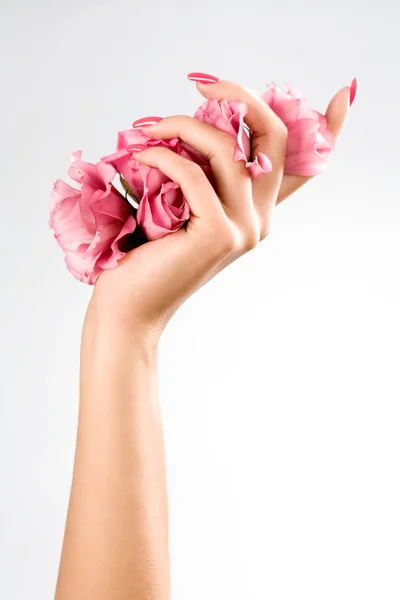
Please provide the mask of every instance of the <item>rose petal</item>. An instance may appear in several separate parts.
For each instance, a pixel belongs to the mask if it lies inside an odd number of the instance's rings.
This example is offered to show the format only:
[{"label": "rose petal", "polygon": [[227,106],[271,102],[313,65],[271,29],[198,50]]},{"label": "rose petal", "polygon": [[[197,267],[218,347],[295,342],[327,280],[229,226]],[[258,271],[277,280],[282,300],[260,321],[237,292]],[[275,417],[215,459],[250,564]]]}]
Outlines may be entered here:
[{"label": "rose petal", "polygon": [[247,162],[246,165],[249,171],[251,178],[255,179],[259,177],[264,174],[272,172],[272,164],[270,160],[266,155],[262,153],[258,153],[257,157],[255,158],[253,162]]}]

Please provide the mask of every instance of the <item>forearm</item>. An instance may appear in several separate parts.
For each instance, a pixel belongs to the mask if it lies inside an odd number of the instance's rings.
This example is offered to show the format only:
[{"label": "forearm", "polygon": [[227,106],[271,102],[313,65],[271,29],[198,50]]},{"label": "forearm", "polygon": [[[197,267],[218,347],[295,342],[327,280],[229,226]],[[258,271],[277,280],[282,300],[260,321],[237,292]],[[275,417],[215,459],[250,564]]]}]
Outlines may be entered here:
[{"label": "forearm", "polygon": [[92,302],[86,316],[81,345],[80,400],[79,420],[73,482],[56,594],[56,600],[116,600],[144,599],[165,600],[169,597],[169,580],[167,514],[164,447],[157,389],[157,343],[135,332],[133,327],[124,328],[108,321]]}]

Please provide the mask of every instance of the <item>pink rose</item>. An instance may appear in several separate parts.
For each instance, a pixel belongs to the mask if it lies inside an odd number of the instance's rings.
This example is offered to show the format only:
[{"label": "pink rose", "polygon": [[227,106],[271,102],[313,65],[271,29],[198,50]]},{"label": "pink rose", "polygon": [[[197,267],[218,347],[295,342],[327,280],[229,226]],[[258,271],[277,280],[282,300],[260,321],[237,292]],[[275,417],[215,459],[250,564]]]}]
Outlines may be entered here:
[{"label": "pink rose", "polygon": [[[50,210],[50,226],[58,243],[65,252],[65,262],[70,271],[78,280],[93,285],[100,273],[105,269],[116,268],[118,262],[133,245],[128,243],[136,227],[136,222],[130,205],[111,183],[116,173],[114,167],[101,161],[95,165],[81,160],[81,150],[71,154],[70,160],[72,164],[68,172],[69,176],[79,184],[79,189],[74,188],[62,180],[57,180],[53,187]],[[125,252],[120,248],[125,245]]]},{"label": "pink rose", "polygon": [[301,93],[287,85],[282,92],[274,82],[267,85],[267,90],[261,97],[266,102],[285,124],[288,130],[288,136],[285,167],[285,173],[294,175],[311,176],[322,173],[326,168],[327,161],[334,148],[334,139],[327,127],[327,120],[321,113],[308,107]]},{"label": "pink rose", "polygon": [[112,165],[122,176],[139,203],[136,219],[148,240],[155,240],[180,229],[190,217],[189,207],[182,193],[180,186],[173,182],[165,175],[159,169],[142,165],[133,158],[133,148],[138,144],[148,147],[156,146],[168,148],[183,157],[195,162],[201,166],[207,175],[211,178],[211,168],[208,160],[201,154],[177,138],[166,140],[153,140],[144,135],[140,129],[129,129],[118,133],[117,152],[102,158],[104,162]]},{"label": "pink rose", "polygon": [[[101,159],[105,162],[112,164],[126,181],[132,193],[138,200],[137,221],[148,240],[155,240],[181,228],[190,217],[189,207],[179,186],[173,182],[158,169],[141,165],[132,156],[134,147],[139,144],[148,147],[165,147],[200,165],[208,178],[214,184],[210,163],[206,157],[178,138],[166,140],[156,140],[148,138],[141,130],[133,128],[119,132],[116,152]],[[243,127],[243,119],[247,111],[247,106],[244,102],[211,100],[203,103],[196,112],[194,117],[232,135],[237,141],[234,160],[244,160],[251,176],[256,177],[272,169],[271,163],[265,155],[261,154],[252,162],[248,162],[250,151],[250,140]]]}]

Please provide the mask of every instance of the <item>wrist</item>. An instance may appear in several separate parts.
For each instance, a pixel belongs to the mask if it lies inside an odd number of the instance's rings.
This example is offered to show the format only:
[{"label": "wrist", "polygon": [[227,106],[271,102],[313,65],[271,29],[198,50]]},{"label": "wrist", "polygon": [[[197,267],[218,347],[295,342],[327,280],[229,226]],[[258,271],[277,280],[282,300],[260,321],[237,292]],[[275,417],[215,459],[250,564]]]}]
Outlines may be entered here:
[{"label": "wrist", "polygon": [[156,361],[159,341],[162,332],[161,328],[145,322],[132,312],[128,319],[119,314],[118,310],[113,310],[110,306],[105,306],[93,295],[89,303],[86,314],[83,329],[83,337],[89,339],[95,344],[103,345],[111,352],[115,354],[123,353],[126,354],[133,354],[148,362]]}]

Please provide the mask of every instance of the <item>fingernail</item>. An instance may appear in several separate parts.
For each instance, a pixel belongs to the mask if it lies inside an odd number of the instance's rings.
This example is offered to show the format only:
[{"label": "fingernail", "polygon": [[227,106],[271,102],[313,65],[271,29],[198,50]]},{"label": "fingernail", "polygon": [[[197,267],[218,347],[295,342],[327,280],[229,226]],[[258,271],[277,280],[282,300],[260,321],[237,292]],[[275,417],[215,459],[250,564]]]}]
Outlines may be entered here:
[{"label": "fingernail", "polygon": [[146,117],[139,119],[135,120],[132,124],[132,128],[134,128],[141,129],[139,128],[150,126],[155,124],[162,120],[162,117],[152,116],[148,116],[150,117]]},{"label": "fingernail", "polygon": [[354,78],[352,81],[350,86],[349,101],[350,106],[352,106],[357,94],[358,88],[359,83],[357,78]]},{"label": "fingernail", "polygon": [[192,72],[187,75],[188,79],[192,81],[198,82],[204,84],[210,84],[218,82],[219,80],[217,77],[207,74],[199,72]]},{"label": "fingernail", "polygon": [[146,146],[141,144],[136,144],[131,146],[130,145],[129,150],[133,152],[131,153],[136,153],[140,152],[145,149],[146,149]]}]

